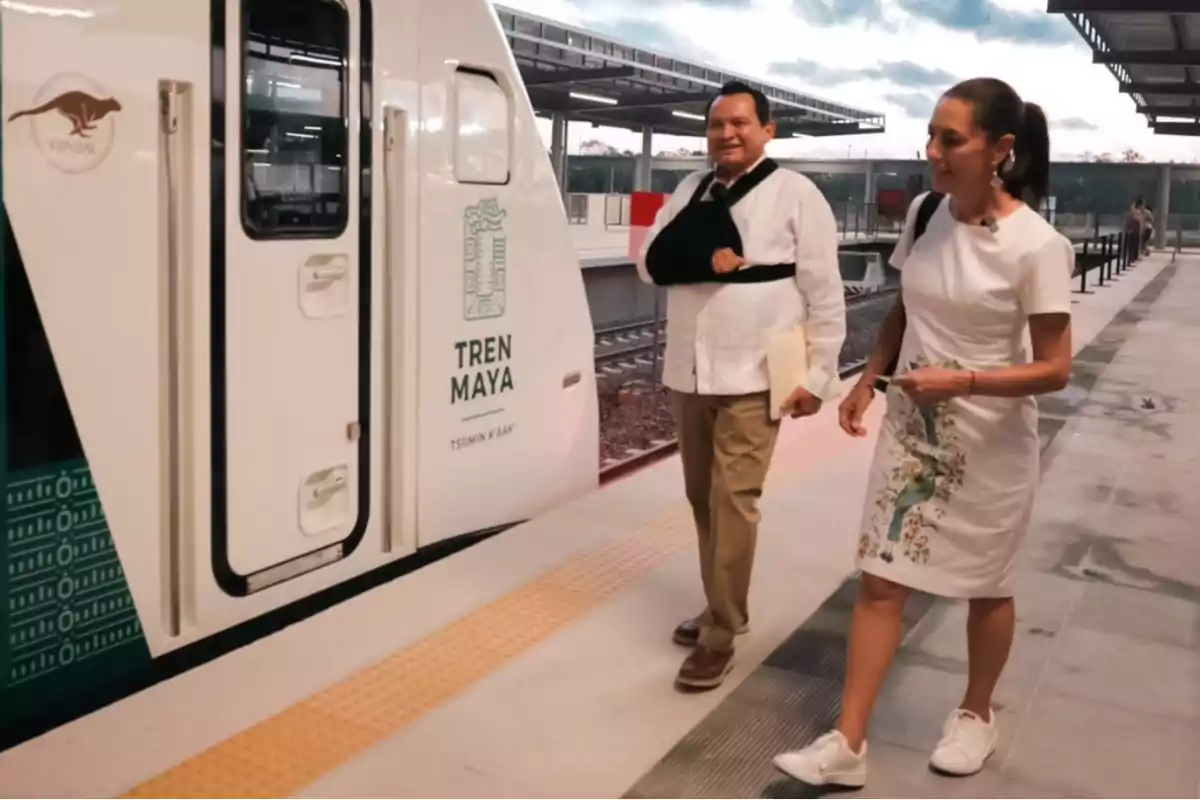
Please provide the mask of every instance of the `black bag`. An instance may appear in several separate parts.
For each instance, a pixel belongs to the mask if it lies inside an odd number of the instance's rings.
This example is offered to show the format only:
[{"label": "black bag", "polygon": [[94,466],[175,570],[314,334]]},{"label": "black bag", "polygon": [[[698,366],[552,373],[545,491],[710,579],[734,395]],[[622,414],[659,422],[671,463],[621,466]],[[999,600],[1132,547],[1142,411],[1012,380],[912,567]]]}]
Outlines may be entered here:
[{"label": "black bag", "polygon": [[647,250],[645,261],[648,273],[655,284],[662,286],[710,282],[729,283],[753,283],[795,278],[795,264],[755,265],[719,275],[712,269],[712,257],[717,250],[728,248],[744,258],[743,241],[730,212],[731,208],[779,168],[777,162],[768,158],[736,182],[730,190],[714,191],[711,201],[701,201],[704,195],[715,179],[715,173],[711,172],[703,177],[688,203],[656,236]]},{"label": "black bag", "polygon": [[[930,192],[922,202],[918,209],[914,224],[914,234],[909,248],[910,254],[917,241],[924,233],[933,215],[944,199],[945,195],[937,192]],[[896,356],[880,376],[894,377],[898,367],[899,355],[899,349]],[[880,392],[886,392],[889,384],[878,378],[874,385],[876,390]]]}]

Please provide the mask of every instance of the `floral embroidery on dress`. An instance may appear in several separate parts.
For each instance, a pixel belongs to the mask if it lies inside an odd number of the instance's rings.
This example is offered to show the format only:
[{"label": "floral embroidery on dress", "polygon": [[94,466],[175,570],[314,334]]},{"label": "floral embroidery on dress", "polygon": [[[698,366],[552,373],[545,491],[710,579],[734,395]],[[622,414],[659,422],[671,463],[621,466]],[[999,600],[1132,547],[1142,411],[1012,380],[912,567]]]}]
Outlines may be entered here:
[{"label": "floral embroidery on dress", "polygon": [[[884,485],[875,498],[871,527],[859,537],[858,558],[878,558],[889,563],[894,562],[896,551],[915,564],[927,563],[931,554],[928,530],[934,528],[945,513],[945,504],[962,484],[966,459],[959,442],[959,434],[951,402],[921,408],[900,389],[892,389],[890,399],[896,406],[897,431],[892,439],[888,462],[892,465]],[[930,364],[923,356],[910,361],[909,370]],[[957,361],[940,361],[938,366],[950,369],[963,369]]]}]

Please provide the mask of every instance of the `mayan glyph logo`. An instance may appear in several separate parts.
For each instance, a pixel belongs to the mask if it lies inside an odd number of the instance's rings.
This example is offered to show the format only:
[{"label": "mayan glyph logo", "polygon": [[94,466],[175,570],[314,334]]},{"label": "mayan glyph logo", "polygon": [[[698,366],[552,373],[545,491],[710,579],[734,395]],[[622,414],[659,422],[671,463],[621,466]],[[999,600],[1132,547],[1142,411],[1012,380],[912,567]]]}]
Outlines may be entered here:
[{"label": "mayan glyph logo", "polygon": [[39,150],[51,165],[65,173],[82,173],[93,169],[105,160],[112,147],[115,136],[115,115],[122,110],[120,103],[83,75],[73,74],[56,75],[45,83],[33,98],[29,107],[17,111],[9,116],[8,123],[24,118],[28,119],[33,138]]},{"label": "mayan glyph logo", "polygon": [[467,320],[503,317],[506,305],[507,240],[503,225],[506,213],[495,197],[484,199],[474,205],[465,207],[463,216],[464,288],[464,315]]}]

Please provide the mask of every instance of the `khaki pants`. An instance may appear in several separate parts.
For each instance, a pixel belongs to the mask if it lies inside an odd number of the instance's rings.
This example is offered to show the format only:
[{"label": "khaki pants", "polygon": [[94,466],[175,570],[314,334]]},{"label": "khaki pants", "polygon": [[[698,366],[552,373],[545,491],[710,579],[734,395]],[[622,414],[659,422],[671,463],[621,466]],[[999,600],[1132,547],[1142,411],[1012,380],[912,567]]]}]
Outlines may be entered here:
[{"label": "khaki pants", "polygon": [[708,606],[700,619],[700,644],[719,651],[731,650],[735,634],[748,623],[748,595],[760,515],[758,504],[781,423],[770,418],[768,393],[739,396],[715,396],[673,392],[673,398],[686,490],[697,528],[702,579]]}]

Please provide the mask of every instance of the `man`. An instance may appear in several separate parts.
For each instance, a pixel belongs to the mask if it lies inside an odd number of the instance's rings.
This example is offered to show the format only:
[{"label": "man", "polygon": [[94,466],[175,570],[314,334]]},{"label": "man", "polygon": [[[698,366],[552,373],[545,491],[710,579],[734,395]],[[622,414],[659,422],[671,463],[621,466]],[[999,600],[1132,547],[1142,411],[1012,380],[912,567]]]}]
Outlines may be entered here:
[{"label": "man", "polygon": [[[679,671],[678,686],[700,690],[718,687],[731,669],[735,635],[748,631],[748,596],[759,518],[758,504],[780,425],[771,413],[765,350],[772,335],[806,324],[809,377],[786,401],[782,410],[797,418],[817,413],[836,379],[838,358],[845,334],[845,306],[839,269],[837,225],[828,202],[810,180],[765,158],[765,148],[776,132],[766,96],[742,82],[727,83],[708,106],[706,142],[715,173],[699,172],[686,177],[661,209],[648,235],[637,267],[644,281],[667,285],[667,343],[662,380],[672,392],[687,496],[696,522],[706,609],[674,630],[673,641],[692,650]],[[735,246],[713,245],[709,232],[718,226],[717,211],[732,219],[728,233]],[[695,210],[711,216],[680,232],[680,222]]]}]

